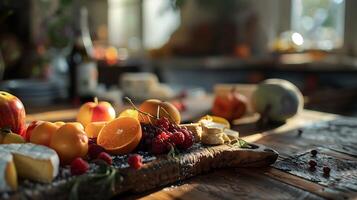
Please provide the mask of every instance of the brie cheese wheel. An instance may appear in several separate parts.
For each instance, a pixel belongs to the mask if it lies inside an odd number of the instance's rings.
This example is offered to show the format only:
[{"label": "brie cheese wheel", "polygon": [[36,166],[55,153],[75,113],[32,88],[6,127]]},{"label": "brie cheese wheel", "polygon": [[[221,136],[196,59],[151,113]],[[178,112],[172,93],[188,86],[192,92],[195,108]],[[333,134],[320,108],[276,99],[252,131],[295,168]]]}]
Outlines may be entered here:
[{"label": "brie cheese wheel", "polygon": [[[4,191],[8,188],[1,186],[6,185],[13,190],[16,189],[14,183],[10,180],[17,179],[17,176],[31,180],[47,183],[50,183],[57,175],[59,171],[59,158],[57,154],[54,150],[49,148],[45,146],[28,143],[24,144],[8,144],[0,145],[0,152],[3,154],[1,162],[0,173],[4,173],[8,180],[4,179],[0,179],[0,191]],[[16,169],[13,173],[11,167],[7,171],[5,165],[11,165],[11,161],[10,157],[12,158],[12,162]],[[8,160],[4,160],[5,157]]]}]

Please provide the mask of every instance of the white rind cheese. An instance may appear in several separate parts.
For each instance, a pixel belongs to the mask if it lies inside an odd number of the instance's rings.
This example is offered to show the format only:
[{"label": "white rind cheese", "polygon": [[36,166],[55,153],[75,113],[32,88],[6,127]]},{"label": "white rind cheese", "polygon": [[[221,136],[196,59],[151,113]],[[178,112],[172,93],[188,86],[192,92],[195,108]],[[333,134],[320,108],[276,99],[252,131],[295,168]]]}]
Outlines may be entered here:
[{"label": "white rind cheese", "polygon": [[[15,166],[13,162],[13,157],[11,154],[6,151],[0,151],[0,191],[9,191],[16,190],[17,188],[17,178]],[[15,178],[12,178],[12,176],[15,176]]]},{"label": "white rind cheese", "polygon": [[[17,176],[28,179],[41,182],[48,183],[52,181],[57,175],[59,171],[59,157],[55,151],[45,146],[28,143],[24,144],[10,144],[0,145],[1,158],[0,161],[0,171],[1,175],[0,184],[0,191],[7,191],[10,189],[15,190],[14,186],[10,186],[6,177],[13,180],[13,179],[17,180]],[[9,174],[9,170],[10,169],[6,170],[6,166],[12,162],[16,169],[14,173]]]}]

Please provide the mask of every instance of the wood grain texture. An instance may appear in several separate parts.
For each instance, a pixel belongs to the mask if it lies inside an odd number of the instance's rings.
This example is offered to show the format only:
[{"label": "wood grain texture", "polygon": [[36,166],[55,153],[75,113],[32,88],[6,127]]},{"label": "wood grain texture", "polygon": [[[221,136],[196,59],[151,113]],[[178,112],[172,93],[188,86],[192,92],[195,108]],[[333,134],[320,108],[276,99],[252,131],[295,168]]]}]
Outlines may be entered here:
[{"label": "wood grain texture", "polygon": [[[118,170],[118,175],[114,178],[113,186],[107,183],[102,185],[101,183],[107,176],[100,176],[89,173],[80,177],[74,177],[68,176],[65,178],[58,178],[51,184],[43,184],[35,183],[34,187],[21,186],[18,192],[10,193],[8,197],[11,199],[67,199],[70,192],[77,181],[78,189],[77,189],[80,199],[99,199],[111,196],[125,192],[144,192],[158,187],[163,186],[187,179],[197,175],[221,168],[238,167],[265,167],[274,163],[278,157],[278,153],[275,151],[262,145],[252,144],[253,149],[243,149],[233,145],[205,146],[201,146],[197,144],[195,147],[173,158],[165,156],[161,156],[154,160],[145,164],[142,168],[136,170],[126,167],[113,170]],[[78,180],[82,180],[79,185]]]},{"label": "wood grain texture", "polygon": [[[117,198],[126,200],[131,199],[154,200],[166,200],[177,199],[181,200],[202,199],[219,200],[223,199],[230,200],[241,199],[245,200],[260,199],[323,199],[318,196],[305,191],[272,179],[270,179],[259,173],[246,173],[246,172],[254,169],[247,169],[239,168],[241,169],[219,170],[212,173],[198,176],[182,184],[164,188],[159,191],[153,191],[149,194],[133,196],[118,196]],[[259,171],[266,171],[263,169],[259,169]]]}]

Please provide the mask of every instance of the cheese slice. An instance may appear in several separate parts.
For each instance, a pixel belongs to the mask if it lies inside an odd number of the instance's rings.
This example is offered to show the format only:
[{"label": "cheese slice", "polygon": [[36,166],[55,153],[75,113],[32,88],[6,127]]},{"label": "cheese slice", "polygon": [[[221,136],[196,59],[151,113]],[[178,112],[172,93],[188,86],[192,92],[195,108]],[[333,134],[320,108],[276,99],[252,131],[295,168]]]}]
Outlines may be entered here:
[{"label": "cheese slice", "polygon": [[222,132],[221,134],[211,135],[203,135],[202,138],[201,142],[204,144],[211,145],[220,145],[225,143],[225,141]]},{"label": "cheese slice", "polygon": [[2,152],[1,150],[0,155],[0,191],[9,191],[16,190],[18,185],[17,180],[17,175],[15,165],[13,161],[13,156],[9,153],[6,151]]},{"label": "cheese slice", "polygon": [[216,134],[224,132],[222,131],[227,127],[223,124],[222,124],[214,122],[207,120],[201,120],[200,122],[202,127],[203,133],[204,134]]},{"label": "cheese slice", "polygon": [[[0,145],[0,152],[3,153],[6,158],[13,161],[8,162],[9,167],[5,167],[5,161],[1,161],[0,173],[5,173],[5,179],[0,179],[0,191],[4,191],[8,189],[2,185],[6,185],[13,190],[15,190],[17,185],[12,181],[17,178],[17,176],[28,179],[41,182],[48,183],[52,181],[57,175],[59,171],[59,157],[55,151],[45,146],[28,143],[24,144],[12,144]],[[11,165],[15,166],[16,170],[12,168]]]},{"label": "cheese slice", "polygon": [[224,129],[223,133],[227,135],[228,136],[230,140],[237,140],[239,137],[239,132],[235,131],[231,129]]},{"label": "cheese slice", "polygon": [[193,133],[195,140],[195,142],[197,142],[201,141],[202,133],[202,128],[200,124],[201,123],[191,123],[189,124],[182,124],[178,125],[181,127],[185,127],[186,128]]}]

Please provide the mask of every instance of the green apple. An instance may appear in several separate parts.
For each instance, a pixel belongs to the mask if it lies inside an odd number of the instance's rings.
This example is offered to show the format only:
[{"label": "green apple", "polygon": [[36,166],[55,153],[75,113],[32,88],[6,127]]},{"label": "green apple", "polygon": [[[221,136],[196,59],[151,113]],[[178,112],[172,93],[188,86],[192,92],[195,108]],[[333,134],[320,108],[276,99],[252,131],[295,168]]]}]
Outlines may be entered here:
[{"label": "green apple", "polygon": [[280,79],[268,79],[259,84],[252,96],[252,105],[256,112],[260,113],[262,117],[266,117],[269,121],[284,122],[288,119],[294,116],[303,109],[303,96],[300,91],[295,85],[288,81]]}]

